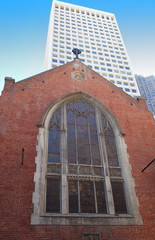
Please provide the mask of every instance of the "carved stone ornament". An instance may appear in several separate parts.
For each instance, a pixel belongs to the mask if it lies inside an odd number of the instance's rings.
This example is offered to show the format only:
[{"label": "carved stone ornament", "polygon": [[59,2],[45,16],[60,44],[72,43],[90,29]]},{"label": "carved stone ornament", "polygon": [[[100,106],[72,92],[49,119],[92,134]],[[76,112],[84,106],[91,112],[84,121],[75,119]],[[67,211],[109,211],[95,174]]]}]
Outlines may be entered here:
[{"label": "carved stone ornament", "polygon": [[84,81],[85,79],[86,81],[86,77],[85,74],[81,73],[83,72],[77,71],[75,71],[71,73],[71,77],[76,80],[80,82]]}]

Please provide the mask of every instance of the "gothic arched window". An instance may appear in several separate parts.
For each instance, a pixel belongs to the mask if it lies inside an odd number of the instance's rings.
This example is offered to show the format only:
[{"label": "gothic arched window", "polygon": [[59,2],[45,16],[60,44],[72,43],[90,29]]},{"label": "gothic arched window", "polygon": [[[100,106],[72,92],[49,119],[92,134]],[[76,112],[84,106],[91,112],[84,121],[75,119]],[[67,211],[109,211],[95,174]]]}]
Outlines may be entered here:
[{"label": "gothic arched window", "polygon": [[124,190],[124,185],[119,164],[114,132],[108,119],[104,115],[99,108],[86,101],[77,99],[73,101],[63,103],[53,114],[49,124],[48,151],[48,159],[46,177],[47,181],[46,202],[46,213],[56,213],[83,214],[87,213],[92,214],[126,214],[127,212]]},{"label": "gothic arched window", "polygon": [[39,127],[36,162],[36,171],[34,175],[35,189],[33,195],[33,202],[34,206],[30,224],[61,225],[129,225],[142,224],[142,220],[139,211],[138,201],[135,193],[134,184],[134,180],[132,176],[124,138],[119,125],[112,113],[103,105],[93,98],[82,93],[76,93],[64,97],[51,104],[44,114]]}]

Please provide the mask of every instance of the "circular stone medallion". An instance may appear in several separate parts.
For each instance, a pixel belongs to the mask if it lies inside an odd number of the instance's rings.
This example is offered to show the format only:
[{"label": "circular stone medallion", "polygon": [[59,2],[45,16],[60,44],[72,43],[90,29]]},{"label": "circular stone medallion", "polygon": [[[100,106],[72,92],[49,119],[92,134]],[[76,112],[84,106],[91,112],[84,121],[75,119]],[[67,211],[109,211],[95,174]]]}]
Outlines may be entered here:
[{"label": "circular stone medallion", "polygon": [[80,82],[86,80],[86,78],[85,74],[84,74],[79,71],[75,71],[71,73],[71,77]]}]

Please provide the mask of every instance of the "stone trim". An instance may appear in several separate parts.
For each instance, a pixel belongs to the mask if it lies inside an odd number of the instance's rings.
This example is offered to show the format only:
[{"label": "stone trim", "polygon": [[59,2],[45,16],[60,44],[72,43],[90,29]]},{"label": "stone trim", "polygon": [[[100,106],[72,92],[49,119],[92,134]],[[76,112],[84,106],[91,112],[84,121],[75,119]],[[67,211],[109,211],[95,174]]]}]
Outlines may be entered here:
[{"label": "stone trim", "polygon": [[[51,104],[49,108],[46,111],[42,119],[42,127],[38,129],[39,131],[37,138],[38,143],[36,148],[37,152],[37,155],[35,159],[36,167],[36,171],[34,174],[34,179],[35,187],[32,200],[33,206],[33,213],[31,216],[31,224],[34,225],[141,225],[143,224],[141,216],[139,212],[139,204],[138,199],[135,192],[135,183],[131,173],[131,166],[129,163],[129,157],[127,153],[127,147],[125,143],[124,135],[120,134],[122,132],[120,127],[117,121],[110,111],[103,105],[96,100],[89,96],[85,94],[79,93],[71,94],[60,99],[55,101],[55,105]],[[125,192],[127,208],[129,214],[121,215],[117,215],[112,214],[112,210],[110,215],[98,214],[68,214],[65,210],[63,214],[45,214],[45,194],[44,190],[46,185],[46,176],[45,176],[47,165],[47,150],[48,128],[48,124],[53,113],[64,101],[68,101],[73,100],[80,97],[89,102],[97,105],[109,120],[112,126],[115,133],[116,139],[116,146],[118,150],[118,157],[120,166],[122,170],[122,176],[124,180],[125,186]],[[105,179],[106,182],[106,176]]]},{"label": "stone trim", "polygon": [[80,216],[65,214],[67,215],[58,215],[60,216],[45,214],[47,215],[42,215],[38,218],[34,216],[31,217],[31,224],[34,225],[50,225],[55,226],[59,225],[64,226],[62,225],[81,226],[85,225],[90,226],[88,225],[95,226],[105,226],[112,225],[110,226],[121,225],[141,225],[139,224],[138,224],[133,216],[127,215],[122,216],[114,215],[98,215],[93,214],[93,216],[83,215],[78,215]]}]

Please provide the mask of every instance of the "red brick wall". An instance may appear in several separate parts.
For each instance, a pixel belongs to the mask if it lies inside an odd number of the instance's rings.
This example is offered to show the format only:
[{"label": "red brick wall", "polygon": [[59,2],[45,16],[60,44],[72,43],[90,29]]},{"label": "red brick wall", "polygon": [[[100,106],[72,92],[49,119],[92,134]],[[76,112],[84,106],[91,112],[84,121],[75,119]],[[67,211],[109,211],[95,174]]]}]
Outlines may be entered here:
[{"label": "red brick wall", "polygon": [[[154,191],[155,179],[155,173],[154,162],[143,174],[141,171],[155,156],[155,123],[152,115],[148,110],[144,99],[135,100],[125,93],[77,60],[76,61],[46,72],[37,75],[25,80],[15,83],[10,79],[6,80],[5,87],[0,100],[0,202],[0,239],[9,240],[20,239],[22,240],[35,239],[74,240],[80,240],[82,232],[101,232],[101,240],[125,240],[130,239],[153,240],[155,235],[155,230],[154,226],[155,218],[154,203],[155,195]],[[39,124],[42,116],[47,107],[56,99],[70,93],[79,92],[84,92],[101,102],[111,111],[118,121],[123,132],[125,132],[125,141],[127,145],[127,150],[132,168],[132,174],[135,181],[135,189],[140,205],[140,212],[144,224],[140,226],[101,226],[97,227],[91,226],[34,226],[30,225],[30,220],[33,209],[32,200],[32,194],[34,190],[34,185],[33,178],[35,170],[36,144],[36,140],[38,132],[37,124]],[[71,78],[71,72],[79,70],[87,75],[87,81],[79,82]],[[23,146],[25,150],[24,159],[24,164],[20,165]]]}]

